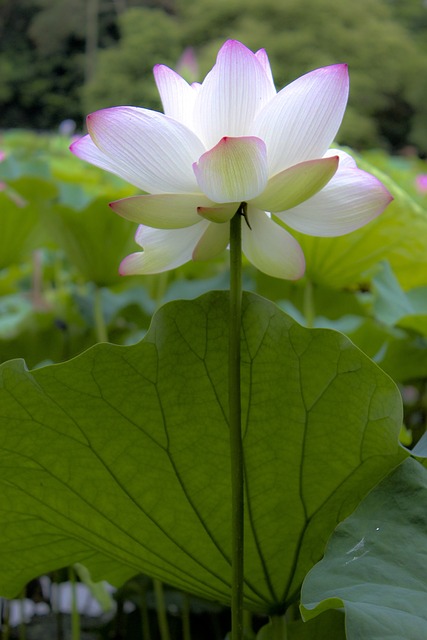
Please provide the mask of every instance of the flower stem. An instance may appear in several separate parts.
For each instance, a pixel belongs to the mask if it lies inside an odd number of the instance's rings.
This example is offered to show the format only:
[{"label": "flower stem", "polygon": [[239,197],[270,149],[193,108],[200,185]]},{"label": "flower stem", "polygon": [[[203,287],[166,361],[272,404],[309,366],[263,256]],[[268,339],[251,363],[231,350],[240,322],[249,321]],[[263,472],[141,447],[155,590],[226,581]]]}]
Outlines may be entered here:
[{"label": "flower stem", "polygon": [[153,579],[153,583],[156,602],[157,616],[160,633],[161,640],[170,640],[169,626],[168,626],[166,606],[163,585],[161,581],[157,579]]},{"label": "flower stem", "polygon": [[231,521],[232,529],[231,533],[232,543],[232,596],[231,601],[232,621],[231,640],[243,640],[243,579],[244,499],[243,451],[241,425],[240,354],[241,308],[242,291],[241,274],[241,219],[246,213],[246,203],[242,203],[230,223],[230,323],[229,346],[229,419],[231,466],[231,506],[232,512]]},{"label": "flower stem", "polygon": [[96,286],[94,293],[94,305],[93,309],[95,325],[95,329],[96,337],[98,342],[108,342],[108,334],[104,316],[103,308],[102,293],[102,289]]}]

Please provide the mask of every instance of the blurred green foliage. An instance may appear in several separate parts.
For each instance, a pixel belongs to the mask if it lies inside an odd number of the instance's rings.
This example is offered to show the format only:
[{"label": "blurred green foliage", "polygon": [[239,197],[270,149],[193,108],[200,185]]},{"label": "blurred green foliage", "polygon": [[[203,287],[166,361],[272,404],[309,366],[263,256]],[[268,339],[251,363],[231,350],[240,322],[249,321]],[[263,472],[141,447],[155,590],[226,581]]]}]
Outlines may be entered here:
[{"label": "blurred green foliage", "polygon": [[[69,139],[64,137],[11,131],[0,138],[0,148],[6,156],[0,163],[2,230],[0,237],[0,361],[23,356],[31,368],[47,362],[59,362],[74,356],[95,343],[106,339],[119,344],[133,344],[147,332],[153,311],[166,301],[193,298],[208,291],[228,288],[228,256],[226,251],[213,262],[188,264],[171,272],[150,276],[118,277],[118,266],[121,259],[138,248],[134,241],[135,225],[116,216],[107,205],[108,201],[135,194],[135,189],[114,176],[81,161],[68,151]],[[298,235],[306,257],[307,269],[306,278],[293,283],[267,277],[246,263],[244,270],[244,288],[271,299],[302,324],[338,329],[346,334],[408,392],[405,439],[416,442],[424,433],[427,413],[427,303],[427,192],[419,178],[427,175],[427,163],[414,157],[391,156],[382,151],[369,151],[356,156],[359,166],[378,175],[394,196],[394,201],[383,214],[364,228],[339,238],[316,238]]]},{"label": "blurred green foliage", "polygon": [[199,80],[213,64],[219,46],[227,38],[239,39],[252,49],[267,48],[278,88],[311,69],[336,62],[348,62],[352,81],[350,103],[340,133],[339,142],[360,149],[376,146],[395,151],[413,144],[422,153],[427,153],[427,84],[420,80],[427,75],[427,5],[421,0],[360,0],[356,3],[336,0],[124,0],[113,2],[105,0],[3,0],[0,6],[0,127],[56,128],[62,119],[74,118],[81,127],[84,114],[98,108],[126,103],[161,109],[151,71],[155,63],[162,62],[175,68],[186,48],[193,47],[199,66]]}]

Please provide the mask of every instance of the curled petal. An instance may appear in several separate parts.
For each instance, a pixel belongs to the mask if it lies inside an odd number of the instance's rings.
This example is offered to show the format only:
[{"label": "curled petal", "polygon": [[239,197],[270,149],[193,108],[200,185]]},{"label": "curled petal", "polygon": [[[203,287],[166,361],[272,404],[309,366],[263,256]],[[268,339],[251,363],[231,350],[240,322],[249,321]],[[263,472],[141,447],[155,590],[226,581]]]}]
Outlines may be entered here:
[{"label": "curled petal", "polygon": [[177,120],[191,129],[193,128],[193,113],[196,96],[198,91],[194,87],[189,85],[180,75],[165,65],[159,65],[154,66],[154,76],[156,83],[163,105],[165,115]]},{"label": "curled petal", "polygon": [[265,49],[260,49],[254,54],[262,66],[270,82],[275,94],[276,92],[274,81],[270,64],[268,56]]},{"label": "curled petal", "polygon": [[192,259],[196,261],[206,261],[214,258],[228,246],[230,234],[230,226],[228,222],[221,224],[210,224],[198,242],[192,254]]},{"label": "curled petal", "polygon": [[250,227],[242,222],[242,238],[243,252],[251,263],[261,271],[273,277],[294,280],[303,276],[305,269],[305,259],[301,248],[297,241],[284,229],[277,224],[264,212],[248,206],[248,220]]},{"label": "curled petal", "polygon": [[115,107],[98,111],[88,116],[87,123],[89,134],[96,145],[108,158],[109,162],[115,167],[115,173],[141,189],[150,193],[193,193],[198,191],[191,164],[205,151],[203,145],[194,133],[182,124],[162,114],[150,110],[133,107]]},{"label": "curled petal", "polygon": [[250,127],[257,113],[275,94],[273,85],[265,70],[265,64],[260,62],[256,55],[240,42],[229,40],[220,49],[215,66],[206,77],[200,89],[195,103],[194,114],[195,130],[208,148],[213,147],[224,136],[240,136],[251,135]]},{"label": "curled petal", "polygon": [[206,207],[198,207],[197,212],[201,217],[212,222],[217,223],[222,223],[230,221],[236,212],[237,208],[235,203],[228,204]]},{"label": "curled petal", "polygon": [[360,228],[379,215],[392,200],[392,196],[380,181],[372,175],[358,169],[344,167],[340,169],[324,189],[305,202],[294,208],[285,212],[275,214],[290,227],[308,235],[323,237],[331,237],[343,235]]},{"label": "curled petal", "polygon": [[300,163],[291,167],[276,175],[268,181],[265,191],[250,203],[255,206],[270,212],[282,211],[296,206],[311,197],[326,185],[334,175],[338,167],[338,156],[332,156],[332,157]]},{"label": "curled petal", "polygon": [[131,254],[122,261],[119,269],[120,275],[154,274],[174,269],[191,260],[194,249],[209,224],[208,222],[202,220],[199,224],[184,229],[164,230],[152,229],[141,224],[137,231],[136,240],[145,251]]},{"label": "curled petal", "polygon": [[201,190],[213,201],[219,203],[234,202],[239,203],[253,198],[263,191],[267,182],[267,164],[266,149],[262,140],[252,137],[246,137],[236,138],[224,137],[214,148],[202,155],[197,163],[193,166],[197,181]]},{"label": "curled petal", "polygon": [[292,165],[308,160],[323,157],[330,146],[340,126],[347,102],[349,85],[347,65],[339,64],[313,71],[299,78],[280,91],[262,110],[256,118],[251,133],[266,141],[269,160],[269,173],[273,175]]},{"label": "curled petal", "polygon": [[323,158],[335,157],[339,157],[339,171],[343,168],[357,168],[357,164],[353,157],[344,151],[340,149],[335,149],[331,148],[324,154]]},{"label": "curled petal", "polygon": [[158,195],[147,195],[135,196],[123,199],[110,203],[110,207],[118,214],[123,217],[134,222],[159,229],[175,229],[187,227],[196,224],[200,222],[200,217],[197,210],[201,206],[209,207],[213,205],[205,196],[193,194],[160,194]]}]

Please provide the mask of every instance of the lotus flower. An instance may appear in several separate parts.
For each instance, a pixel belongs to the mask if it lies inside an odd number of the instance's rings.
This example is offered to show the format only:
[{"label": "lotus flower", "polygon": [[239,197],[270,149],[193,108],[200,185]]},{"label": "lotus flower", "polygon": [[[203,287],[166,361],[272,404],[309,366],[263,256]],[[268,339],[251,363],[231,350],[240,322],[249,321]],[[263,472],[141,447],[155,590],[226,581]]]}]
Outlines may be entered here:
[{"label": "lotus flower", "polygon": [[263,272],[279,278],[296,279],[304,275],[305,261],[301,246],[287,229],[317,236],[338,236],[355,230],[379,215],[392,198],[376,177],[358,169],[353,159],[342,151],[329,149],[341,123],[348,97],[348,70],[344,63],[313,70],[276,93],[267,54],[263,49],[253,53],[239,42],[230,40],[219,51],[216,63],[201,84],[190,85],[174,71],[161,64],[153,69],[165,114],[141,108],[125,106],[103,109],[87,117],[88,134],[72,145],[72,153],[121,177],[146,193],[110,203],[113,210],[122,216],[139,224],[135,240],[144,250],[126,257],[119,268],[121,274],[151,274],[173,269],[191,260],[209,260],[228,246],[230,220],[245,202],[246,218],[242,225],[242,247],[247,259]]},{"label": "lotus flower", "polygon": [[427,174],[420,174],[416,176],[415,183],[417,191],[422,194],[427,194]]}]

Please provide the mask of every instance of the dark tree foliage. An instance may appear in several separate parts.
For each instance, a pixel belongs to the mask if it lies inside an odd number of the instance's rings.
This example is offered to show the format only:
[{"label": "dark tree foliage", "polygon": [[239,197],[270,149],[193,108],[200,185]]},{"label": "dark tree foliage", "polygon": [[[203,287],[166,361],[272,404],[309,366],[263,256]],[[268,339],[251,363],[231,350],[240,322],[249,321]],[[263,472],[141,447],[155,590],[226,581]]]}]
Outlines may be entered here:
[{"label": "dark tree foliage", "polygon": [[313,68],[344,61],[350,65],[351,97],[340,135],[340,142],[360,148],[380,145],[395,152],[411,143],[423,152],[427,152],[427,82],[427,0],[360,0],[353,2],[338,0],[181,0],[0,0],[0,127],[56,128],[62,119],[72,118],[82,125],[84,113],[100,107],[126,103],[161,109],[152,75],[152,67],[159,61],[175,68],[183,51],[191,46],[196,53],[201,79],[213,63],[219,46],[228,37],[239,39],[252,49],[265,47],[269,54],[278,88]]}]

